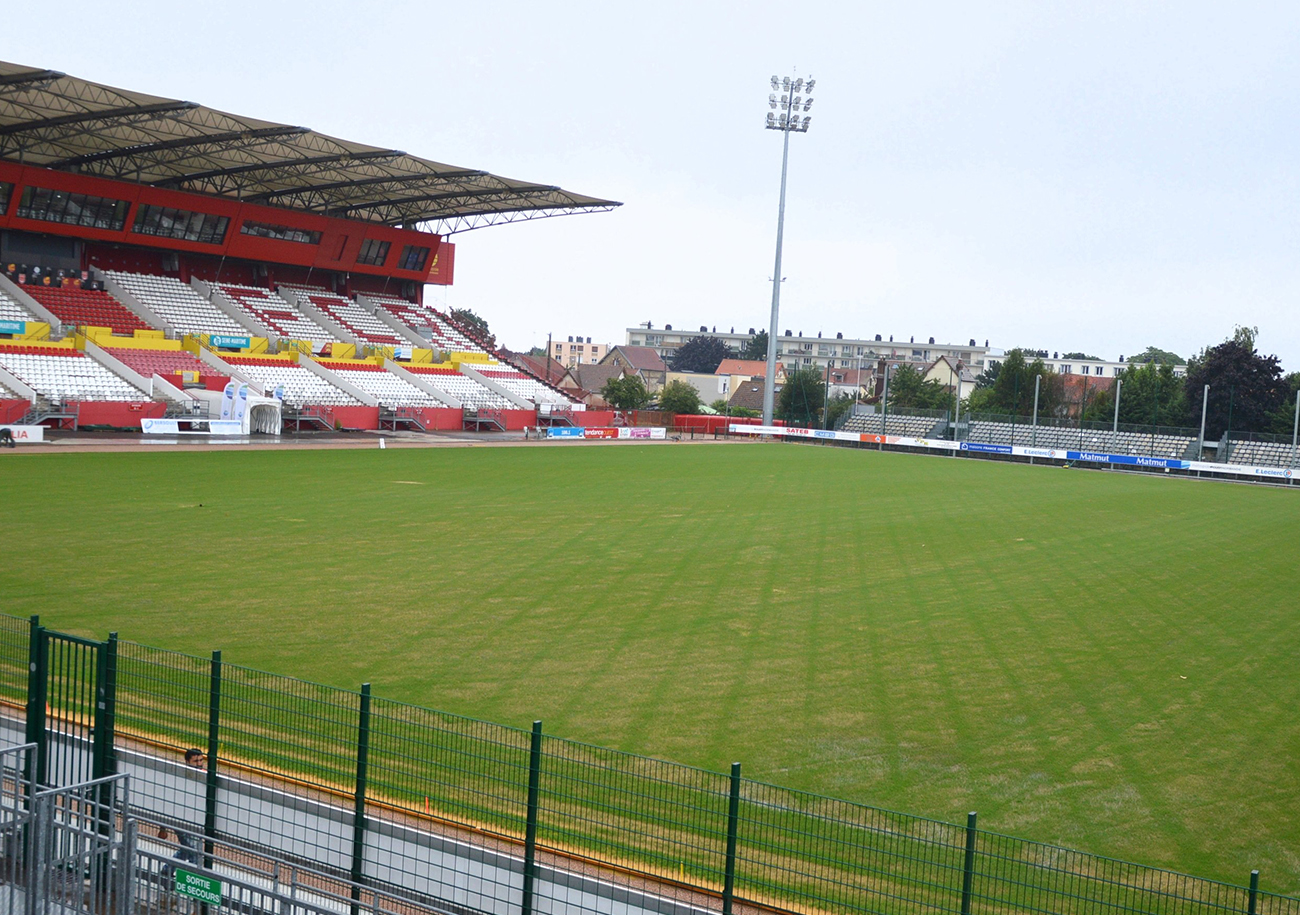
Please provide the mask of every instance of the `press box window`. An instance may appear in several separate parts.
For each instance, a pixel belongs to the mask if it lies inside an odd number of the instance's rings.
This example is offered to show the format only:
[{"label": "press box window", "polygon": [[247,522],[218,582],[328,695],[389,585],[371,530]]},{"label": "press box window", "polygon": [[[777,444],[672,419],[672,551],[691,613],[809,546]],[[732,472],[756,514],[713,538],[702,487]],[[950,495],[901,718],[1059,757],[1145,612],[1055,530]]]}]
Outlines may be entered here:
[{"label": "press box window", "polygon": [[0,215],[4,215],[7,211],[13,187],[12,183],[0,182]]},{"label": "press box window", "polygon": [[244,222],[241,227],[241,234],[253,236],[313,245],[319,245],[321,238],[321,232],[291,228],[287,226],[268,224],[257,222]]},{"label": "press box window", "polygon": [[390,247],[390,242],[371,239],[365,239],[356,262],[360,264],[374,266],[383,266],[387,258]]},{"label": "press box window", "polygon": [[129,202],[35,187],[26,187],[22,193],[16,215],[23,218],[115,231],[119,231],[124,227]]},{"label": "press box window", "polygon": [[181,210],[174,208],[143,204],[138,208],[133,233],[210,244],[219,244],[224,241],[229,221],[228,217]]},{"label": "press box window", "polygon": [[431,248],[407,245],[403,249],[398,265],[398,269],[414,271],[424,271]]}]

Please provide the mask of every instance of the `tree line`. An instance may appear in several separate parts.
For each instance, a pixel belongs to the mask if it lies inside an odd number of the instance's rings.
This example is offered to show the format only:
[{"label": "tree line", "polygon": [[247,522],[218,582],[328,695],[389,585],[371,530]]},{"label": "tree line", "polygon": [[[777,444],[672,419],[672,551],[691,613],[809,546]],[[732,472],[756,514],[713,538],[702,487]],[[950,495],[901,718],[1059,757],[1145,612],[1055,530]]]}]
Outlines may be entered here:
[{"label": "tree line", "polygon": [[1030,362],[1022,350],[1012,350],[1001,363],[994,362],[977,377],[976,388],[963,404],[963,411],[1028,417],[1032,412],[1037,379],[1039,416],[1109,423],[1115,419],[1115,393],[1119,392],[1118,422],[1136,425],[1199,428],[1204,404],[1206,439],[1217,439],[1227,431],[1290,435],[1293,429],[1297,393],[1300,389],[1300,372],[1284,374],[1277,356],[1260,354],[1256,348],[1257,328],[1239,326],[1227,340],[1206,348],[1188,361],[1185,376],[1176,376],[1172,367],[1182,361],[1176,354],[1152,347],[1129,362],[1117,378],[1118,384],[1089,389],[1085,375],[1076,393],[1067,389],[1065,377],[1054,372],[1036,357]]}]

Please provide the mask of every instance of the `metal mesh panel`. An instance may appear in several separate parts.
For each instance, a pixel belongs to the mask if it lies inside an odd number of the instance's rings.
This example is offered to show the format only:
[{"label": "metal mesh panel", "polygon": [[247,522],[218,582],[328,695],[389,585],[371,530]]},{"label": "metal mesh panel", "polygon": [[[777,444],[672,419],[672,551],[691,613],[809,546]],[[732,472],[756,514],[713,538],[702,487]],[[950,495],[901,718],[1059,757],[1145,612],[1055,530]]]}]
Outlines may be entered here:
[{"label": "metal mesh panel", "polygon": [[719,774],[550,737],[542,741],[538,823],[538,839],[551,847],[680,880],[702,881],[705,885],[721,887],[725,870],[728,778]]},{"label": "metal mesh panel", "polygon": [[355,693],[227,665],[222,670],[220,714],[220,764],[222,777],[217,802],[217,831],[233,835],[292,858],[315,862],[323,868],[344,871],[350,866],[352,831],[349,803],[355,788],[359,700]]},{"label": "metal mesh panel", "polygon": [[1253,911],[1286,914],[1300,911],[1300,900],[1271,895],[1263,908],[1251,909],[1249,889],[982,831],[976,836],[972,888],[973,905],[979,912],[988,910],[1059,913],[1063,915],[1118,915],[1139,912],[1155,915],[1212,915]]},{"label": "metal mesh panel", "polygon": [[317,788],[350,795],[354,787],[359,701],[356,693],[226,664],[222,670],[221,697],[221,746],[223,759],[236,762],[258,772],[279,773]]},{"label": "metal mesh panel", "polygon": [[25,706],[27,698],[29,649],[31,626],[29,621],[6,615],[0,615],[0,701],[19,707]]},{"label": "metal mesh panel", "polygon": [[928,911],[960,911],[965,830],[950,824],[899,814],[754,782],[745,781],[742,788],[737,831],[737,895],[786,907],[813,906],[831,911],[881,913]]},{"label": "metal mesh panel", "polygon": [[519,837],[525,832],[529,743],[528,732],[376,698],[371,710],[369,774],[366,797],[373,804],[389,805],[405,812],[454,820],[493,833]]},{"label": "metal mesh panel", "polygon": [[210,664],[206,659],[122,641],[118,645],[116,661],[116,728],[121,746],[156,749],[179,758],[186,748],[206,748],[207,742],[209,707]]}]

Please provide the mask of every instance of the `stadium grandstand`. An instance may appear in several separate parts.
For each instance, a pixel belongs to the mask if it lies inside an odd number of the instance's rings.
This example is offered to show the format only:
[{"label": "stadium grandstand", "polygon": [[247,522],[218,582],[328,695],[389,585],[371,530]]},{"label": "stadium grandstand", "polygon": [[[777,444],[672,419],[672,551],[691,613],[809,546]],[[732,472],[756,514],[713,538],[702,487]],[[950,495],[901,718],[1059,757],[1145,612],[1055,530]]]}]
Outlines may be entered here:
[{"label": "stadium grandstand", "polygon": [[51,70],[0,61],[0,403],[27,403],[20,420],[68,428],[89,424],[138,430],[147,417],[222,418],[222,392],[232,384],[250,396],[277,399],[283,406],[284,428],[377,429],[400,420],[415,428],[485,428],[520,428],[535,421],[539,404],[583,407],[523,366],[502,361],[468,329],[424,303],[425,284],[450,285],[454,278],[456,233],[517,221],[611,210],[619,203],[336,138],[298,127],[229,114],[189,102],[106,86]]}]

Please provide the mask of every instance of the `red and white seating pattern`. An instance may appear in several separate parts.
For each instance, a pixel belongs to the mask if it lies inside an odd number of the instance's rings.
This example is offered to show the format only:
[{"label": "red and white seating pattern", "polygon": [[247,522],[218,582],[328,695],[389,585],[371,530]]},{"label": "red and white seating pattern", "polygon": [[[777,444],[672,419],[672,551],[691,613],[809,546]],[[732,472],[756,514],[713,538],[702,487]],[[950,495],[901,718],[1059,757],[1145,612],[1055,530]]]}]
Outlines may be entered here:
[{"label": "red and white seating pattern", "polygon": [[391,314],[411,329],[430,328],[433,316],[432,311],[422,306],[397,297],[370,293],[363,293],[364,298]]},{"label": "red and white seating pattern", "polygon": [[437,388],[449,394],[464,404],[486,409],[515,409],[515,404],[471,378],[453,370],[447,369],[412,365],[405,367],[410,371],[419,375],[428,376],[428,382]]},{"label": "red and white seating pattern", "polygon": [[504,364],[496,363],[485,365],[467,363],[465,364],[514,393],[535,403],[572,403],[570,399],[550,388],[535,378]]},{"label": "red and white seating pattern", "polygon": [[56,401],[149,401],[149,396],[79,350],[29,347],[0,348],[0,365],[43,397]]},{"label": "red and white seating pattern", "polygon": [[0,320],[29,322],[40,320],[25,307],[0,289]]},{"label": "red and white seating pattern", "polygon": [[175,278],[113,271],[99,271],[120,286],[178,332],[183,333],[212,333],[228,335],[247,336],[249,331],[194,290],[191,286]]},{"label": "red and white seating pattern", "polygon": [[304,299],[327,315],[362,341],[377,344],[400,345],[406,342],[372,314],[355,302],[320,288],[280,284],[281,294],[287,292],[299,301]]},{"label": "red and white seating pattern", "polygon": [[452,325],[446,316],[430,309],[432,316],[432,327],[434,338],[442,348],[452,351],[482,353],[486,352],[482,347],[472,341],[463,333]]},{"label": "red and white seating pattern", "polygon": [[278,337],[296,340],[306,340],[316,343],[334,342],[333,335],[299,312],[282,297],[266,289],[230,284],[218,284],[215,289],[229,302]]},{"label": "red and white seating pattern", "polygon": [[379,366],[367,369],[356,366],[341,367],[322,361],[323,366],[336,373],[344,379],[377,399],[383,406],[419,406],[438,407],[445,406],[443,402]]},{"label": "red and white seating pattern", "polygon": [[279,385],[284,385],[284,402],[294,407],[314,404],[329,405],[359,405],[358,400],[309,370],[295,363],[290,363],[279,360],[228,358],[228,362],[241,374],[261,384],[268,395]]},{"label": "red and white seating pattern", "polygon": [[178,371],[196,372],[202,375],[220,375],[214,368],[203,363],[188,351],[165,351],[114,347],[107,350],[108,354],[116,358],[129,367],[147,378],[157,374],[174,383],[179,387],[182,382],[175,376]]},{"label": "red and white seating pattern", "polygon": [[485,351],[449,323],[446,318],[432,309],[396,297],[365,293],[364,296],[422,335],[427,336],[434,347],[449,352],[470,352],[481,353]]},{"label": "red and white seating pattern", "polygon": [[138,329],[150,329],[148,325],[104,290],[84,290],[79,288],[29,285],[24,287],[24,291],[59,318],[61,323],[76,326],[107,327],[120,334],[129,334]]}]

